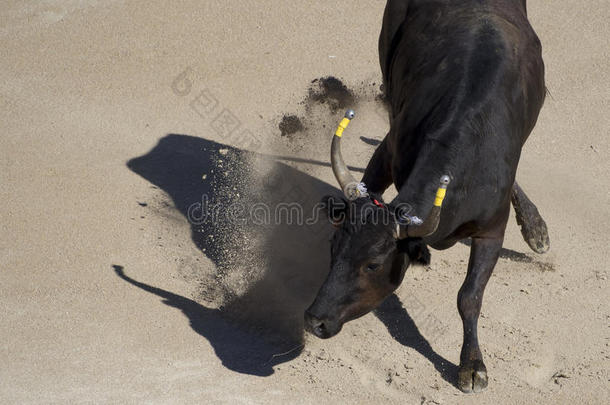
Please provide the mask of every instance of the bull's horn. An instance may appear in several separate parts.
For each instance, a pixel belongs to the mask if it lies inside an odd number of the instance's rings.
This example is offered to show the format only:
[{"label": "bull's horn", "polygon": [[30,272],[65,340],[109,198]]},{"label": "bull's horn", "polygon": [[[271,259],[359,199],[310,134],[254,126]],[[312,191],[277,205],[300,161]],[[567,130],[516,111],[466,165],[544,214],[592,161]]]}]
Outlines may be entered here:
[{"label": "bull's horn", "polygon": [[400,239],[407,237],[425,237],[430,235],[436,231],[439,224],[442,205],[447,192],[447,188],[450,182],[450,177],[447,175],[443,175],[440,180],[440,185],[437,191],[434,204],[427,218],[420,225],[413,221],[405,227],[403,225],[399,225],[399,229],[398,234]]},{"label": "bull's horn", "polygon": [[342,136],[344,131],[355,116],[355,112],[352,110],[348,110],[339,125],[334,135],[331,147],[331,163],[334,175],[346,197],[350,200],[354,200],[362,196],[366,195],[366,190],[363,184],[357,182],[351,174],[342,157],[340,146]]}]

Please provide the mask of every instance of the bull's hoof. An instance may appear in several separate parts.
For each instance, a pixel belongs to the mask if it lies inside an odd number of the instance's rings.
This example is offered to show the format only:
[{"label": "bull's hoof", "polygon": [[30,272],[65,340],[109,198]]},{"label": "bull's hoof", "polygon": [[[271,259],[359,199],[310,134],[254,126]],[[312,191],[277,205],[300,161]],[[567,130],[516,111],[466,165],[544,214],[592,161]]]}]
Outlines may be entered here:
[{"label": "bull's hoof", "polygon": [[540,214],[536,206],[532,203],[519,186],[515,183],[512,196],[512,203],[515,210],[516,219],[521,231],[523,237],[525,241],[533,251],[540,254],[545,253],[550,249],[550,240],[546,223]]},{"label": "bull's hoof", "polygon": [[525,241],[534,252],[541,254],[546,253],[550,247],[550,240],[548,234],[547,226],[544,220],[538,215],[531,215],[528,220],[523,220],[521,224],[521,232]]},{"label": "bull's hoof", "polygon": [[458,373],[458,388],[465,393],[477,393],[482,391],[488,386],[488,380],[486,368],[482,361],[475,361],[465,365],[460,365]]}]

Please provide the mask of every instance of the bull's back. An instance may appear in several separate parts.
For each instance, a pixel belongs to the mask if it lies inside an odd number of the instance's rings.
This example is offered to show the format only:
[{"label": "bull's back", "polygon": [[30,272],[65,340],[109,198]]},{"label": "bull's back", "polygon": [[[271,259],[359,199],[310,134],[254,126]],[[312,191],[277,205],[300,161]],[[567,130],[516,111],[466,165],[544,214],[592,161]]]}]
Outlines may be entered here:
[{"label": "bull's back", "polygon": [[[533,127],[544,98],[544,69],[542,61],[540,43],[522,8],[522,2],[517,0],[411,1],[396,1],[392,3],[403,4],[405,15],[386,16],[380,40],[380,59],[386,92],[394,117],[406,112],[417,121],[410,124],[417,125],[422,120],[433,115],[434,120],[428,119],[428,124],[446,125],[451,116],[441,116],[444,111],[456,111],[461,107],[468,110],[483,108],[483,103],[496,102],[514,110],[513,122],[524,123],[523,135],[527,136]],[[445,108],[436,115],[434,109]]]},{"label": "bull's back", "polygon": [[544,74],[539,41],[528,22],[520,1],[420,1],[394,2],[408,5],[403,21],[395,21],[387,27],[398,27],[391,42],[387,41],[388,34],[383,32],[380,41],[380,57],[386,90],[391,109],[392,125],[390,136],[394,149],[393,172],[398,189],[406,183],[405,198],[411,201],[420,199],[421,190],[431,187],[420,183],[438,177],[438,170],[449,172],[454,176],[453,188],[463,191],[462,196],[472,201],[487,200],[487,205],[449,198],[447,202],[452,213],[452,223],[446,224],[447,232],[464,222],[490,219],[507,199],[513,182],[522,147],[535,123],[544,98]]}]

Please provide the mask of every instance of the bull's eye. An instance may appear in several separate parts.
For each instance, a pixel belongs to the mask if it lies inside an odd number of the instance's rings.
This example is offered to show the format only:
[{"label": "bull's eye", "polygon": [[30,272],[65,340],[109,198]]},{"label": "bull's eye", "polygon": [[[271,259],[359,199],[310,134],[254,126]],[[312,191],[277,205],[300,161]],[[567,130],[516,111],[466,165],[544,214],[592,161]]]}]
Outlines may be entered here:
[{"label": "bull's eye", "polygon": [[380,269],[381,265],[380,264],[370,263],[369,263],[366,268],[366,270],[370,272],[374,272]]}]

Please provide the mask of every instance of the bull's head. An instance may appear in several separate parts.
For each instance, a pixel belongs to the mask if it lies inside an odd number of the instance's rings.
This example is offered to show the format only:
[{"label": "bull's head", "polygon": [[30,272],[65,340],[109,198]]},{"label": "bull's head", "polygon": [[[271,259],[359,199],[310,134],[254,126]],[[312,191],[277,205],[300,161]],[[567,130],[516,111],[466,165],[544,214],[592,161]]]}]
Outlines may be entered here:
[{"label": "bull's head", "polygon": [[405,204],[400,205],[384,204],[379,196],[368,195],[364,185],[355,181],[344,162],[340,150],[341,135],[355,113],[349,110],[332,140],[331,161],[334,174],[347,199],[324,198],[323,202],[330,220],[337,227],[331,243],[331,269],[315,300],[305,313],[305,325],[307,330],[321,338],[328,338],[337,334],[345,322],[355,319],[373,310],[400,285],[407,268],[411,262],[429,263],[430,256],[422,237],[432,234],[438,227],[441,206],[449,180],[448,176],[443,176],[434,206],[424,222],[414,216],[410,216]]}]

